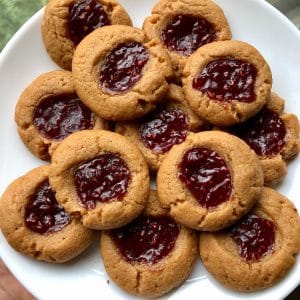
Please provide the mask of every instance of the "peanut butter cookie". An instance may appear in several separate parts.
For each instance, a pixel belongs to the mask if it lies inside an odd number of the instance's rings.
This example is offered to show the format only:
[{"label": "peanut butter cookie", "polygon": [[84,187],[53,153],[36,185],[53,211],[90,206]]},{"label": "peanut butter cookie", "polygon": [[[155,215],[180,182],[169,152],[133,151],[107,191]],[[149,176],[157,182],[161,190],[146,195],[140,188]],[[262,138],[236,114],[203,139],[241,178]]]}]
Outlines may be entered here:
[{"label": "peanut butter cookie", "polygon": [[117,25],[107,27],[99,28],[85,38],[75,51],[73,62],[73,68],[74,82],[77,93],[88,107],[104,119],[117,121],[134,119],[142,116],[154,109],[156,103],[163,99],[169,88],[167,82],[172,76],[172,65],[167,53],[161,46],[158,41],[148,39],[143,31],[133,27]]},{"label": "peanut butter cookie", "polygon": [[123,289],[129,293],[142,297],[151,298],[160,296],[179,286],[189,275],[195,261],[197,249],[197,235],[191,230],[173,221],[168,215],[167,211],[162,208],[159,203],[156,192],[151,191],[147,206],[142,216],[124,227],[110,231],[105,231],[101,232],[100,250],[106,270],[110,277]]},{"label": "peanut butter cookie", "polygon": [[147,161],[148,165],[151,170],[156,171],[169,150],[171,149],[173,145],[183,142],[190,131],[198,131],[207,127],[205,123],[191,110],[186,102],[182,89],[178,86],[170,83],[170,89],[163,101],[159,104],[154,112],[140,120],[128,122],[120,122],[116,124],[115,130],[129,139],[138,146]]},{"label": "peanut butter cookie", "polygon": [[299,153],[299,122],[297,116],[293,114],[288,114],[284,113],[284,100],[276,94],[272,92],[270,99],[262,110],[258,114],[251,118],[247,122],[237,125],[232,128],[231,132],[244,140],[257,154],[262,164],[264,175],[264,181],[265,185],[275,185],[283,179],[287,171],[287,162],[294,158]]},{"label": "peanut butter cookie", "polygon": [[51,58],[61,67],[67,70],[71,70],[73,55],[77,46],[83,38],[97,28],[113,24],[132,25],[130,18],[125,10],[114,0],[50,0],[46,7],[41,28],[42,36],[46,49]]},{"label": "peanut butter cookie", "polygon": [[99,230],[116,228],[127,224],[139,215],[146,205],[149,191],[149,179],[148,168],[145,160],[138,148],[121,135],[107,131],[101,130],[88,130],[75,133],[64,140],[52,157],[52,161],[49,179],[52,187],[56,192],[57,199],[71,215],[76,215],[86,227]]},{"label": "peanut butter cookie", "polygon": [[269,66],[257,49],[247,43],[239,41],[221,41],[208,44],[200,48],[189,57],[183,71],[183,86],[184,92],[191,107],[200,117],[212,124],[219,126],[228,126],[243,122],[255,114],[265,105],[269,98],[272,85],[272,75]]},{"label": "peanut butter cookie", "polygon": [[200,254],[203,264],[212,275],[219,281],[226,286],[235,290],[248,292],[266,288],[274,284],[288,272],[295,262],[295,256],[300,250],[300,220],[296,209],[292,203],[284,196],[269,188],[264,188],[262,195],[254,209],[245,217],[232,227],[225,231],[214,233],[201,233],[199,242]]},{"label": "peanut butter cookie", "polygon": [[177,221],[190,228],[206,231],[215,231],[226,227],[232,224],[248,212],[256,202],[260,196],[263,184],[263,173],[259,159],[246,143],[234,136],[220,131],[208,131],[197,133],[191,133],[182,144],[173,146],[163,161],[158,171],[157,184],[159,199],[163,206],[170,209],[170,215]]},{"label": "peanut butter cookie", "polygon": [[18,132],[24,143],[33,154],[44,160],[50,160],[51,156],[62,140],[73,132],[86,129],[102,129],[106,128],[107,124],[95,114],[89,110],[76,94],[73,84],[72,73],[67,71],[52,71],[39,76],[23,91],[16,106],[15,113],[15,120],[18,126]]},{"label": "peanut butter cookie", "polygon": [[192,54],[195,50],[204,45],[211,42],[231,39],[231,32],[225,16],[221,8],[212,1],[208,0],[201,1],[191,0],[181,0],[177,1],[161,0],[153,7],[151,16],[144,21],[143,28],[149,38],[159,40],[163,46],[167,49],[172,61],[173,67],[177,80],[181,81],[180,77],[185,63],[188,56]]},{"label": "peanut butter cookie", "polygon": [[55,194],[51,188],[48,178],[49,166],[42,166],[34,169],[11,183],[2,196],[0,202],[0,227],[9,244],[16,250],[20,252],[36,259],[56,263],[61,263],[69,260],[77,256],[87,248],[96,237],[95,232],[82,226],[78,220],[66,212],[62,206],[57,203]]}]

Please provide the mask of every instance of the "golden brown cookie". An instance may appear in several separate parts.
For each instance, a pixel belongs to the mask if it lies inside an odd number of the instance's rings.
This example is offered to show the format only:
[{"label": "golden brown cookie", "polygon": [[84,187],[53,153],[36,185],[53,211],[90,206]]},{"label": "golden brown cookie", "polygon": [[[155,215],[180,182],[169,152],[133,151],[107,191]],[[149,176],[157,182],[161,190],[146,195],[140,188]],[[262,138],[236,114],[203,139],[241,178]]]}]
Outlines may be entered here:
[{"label": "golden brown cookie", "polygon": [[297,116],[293,114],[288,114],[284,113],[284,100],[276,94],[272,92],[270,99],[262,110],[258,114],[251,118],[246,122],[238,125],[232,128],[231,132],[246,141],[251,148],[256,152],[262,164],[264,175],[264,181],[265,185],[273,185],[281,181],[286,174],[287,170],[286,164],[298,154],[299,150],[299,122]]},{"label": "golden brown cookie", "polygon": [[126,12],[117,1],[113,0],[52,0],[47,5],[45,11],[41,28],[42,36],[46,49],[51,58],[61,67],[64,69],[71,70],[74,51],[81,40],[92,31],[99,27],[114,24],[132,25],[130,18]]},{"label": "golden brown cookie", "polygon": [[56,263],[61,263],[72,259],[84,251],[93,241],[96,237],[95,231],[85,228],[77,219],[65,212],[64,208],[57,203],[55,195],[49,184],[48,178],[49,166],[42,166],[34,169],[11,183],[2,196],[0,202],[0,226],[1,230],[11,247],[20,252],[36,259]]},{"label": "golden brown cookie", "polygon": [[178,144],[184,141],[189,132],[193,131],[197,131],[205,128],[205,124],[189,107],[186,101],[181,87],[170,83],[170,90],[163,100],[158,106],[154,112],[140,120],[128,122],[120,122],[116,124],[115,130],[126,137],[138,146],[147,161],[148,165],[151,170],[156,171],[164,158],[173,145]]},{"label": "golden brown cookie", "polygon": [[229,226],[248,212],[256,202],[260,196],[263,184],[263,176],[261,164],[255,154],[246,143],[234,136],[220,131],[208,131],[197,133],[191,133],[182,144],[173,146],[163,161],[158,171],[157,182],[158,195],[162,205],[170,210],[170,215],[177,221],[190,228],[206,231],[215,231]]},{"label": "golden brown cookie", "polygon": [[124,227],[110,231],[101,231],[100,250],[106,271],[113,281],[117,283],[120,287],[129,293],[142,297],[151,298],[160,296],[179,286],[188,276],[190,273],[196,258],[197,246],[197,235],[191,230],[173,221],[168,215],[167,211],[163,209],[160,205],[155,191],[151,191],[147,206],[142,216]]},{"label": "golden brown cookie", "polygon": [[56,192],[57,199],[71,215],[75,215],[80,218],[84,226],[89,228],[102,230],[116,228],[124,225],[128,223],[138,216],[144,208],[146,204],[149,191],[149,174],[147,165],[145,160],[138,148],[121,135],[107,131],[101,130],[88,130],[75,133],[64,140],[52,157],[52,163],[49,177],[51,185]]},{"label": "golden brown cookie", "polygon": [[183,86],[184,92],[191,107],[200,117],[214,125],[221,126],[228,126],[245,121],[259,111],[266,103],[270,95],[272,84],[272,75],[269,66],[257,49],[247,43],[239,41],[221,41],[208,44],[200,48],[189,57],[183,71]]},{"label": "golden brown cookie", "polygon": [[78,46],[74,55],[73,64],[73,71],[75,87],[78,94],[88,107],[106,120],[128,120],[143,116],[150,111],[154,109],[156,103],[161,100],[168,90],[168,85],[166,80],[172,76],[172,69],[171,62],[166,51],[161,46],[158,41],[148,39],[143,31],[133,27],[117,25],[107,27],[99,28],[92,33]]},{"label": "golden brown cookie", "polygon": [[254,209],[244,218],[231,228],[225,231],[216,233],[201,233],[199,242],[200,254],[203,263],[207,270],[219,281],[226,286],[235,290],[242,291],[253,291],[266,288],[274,284],[287,273],[295,262],[296,255],[300,250],[300,220],[296,209],[292,203],[284,196],[269,188],[264,188],[262,195]]},{"label": "golden brown cookie", "polygon": [[192,54],[195,50],[204,45],[211,42],[231,39],[231,32],[225,16],[221,8],[212,1],[208,0],[201,1],[191,0],[181,0],[177,1],[161,0],[152,8],[152,14],[144,21],[143,28],[149,38],[159,40],[163,47],[167,49],[172,61],[173,67],[177,80],[181,81],[180,77],[185,63],[188,56]]},{"label": "golden brown cookie", "polygon": [[72,73],[67,71],[52,71],[39,76],[24,90],[20,97],[15,110],[15,120],[18,126],[18,132],[24,143],[33,154],[44,160],[49,160],[51,156],[62,140],[70,134],[79,130],[88,129],[103,129],[107,126],[105,122],[87,108],[77,95],[74,89],[72,78]]}]

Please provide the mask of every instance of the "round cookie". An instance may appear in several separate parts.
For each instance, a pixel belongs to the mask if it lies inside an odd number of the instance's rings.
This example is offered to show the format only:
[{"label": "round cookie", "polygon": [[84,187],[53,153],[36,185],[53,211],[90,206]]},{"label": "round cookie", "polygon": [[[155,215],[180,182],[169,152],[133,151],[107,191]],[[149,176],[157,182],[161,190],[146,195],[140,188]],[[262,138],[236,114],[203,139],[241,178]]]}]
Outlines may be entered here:
[{"label": "round cookie", "polygon": [[52,0],[47,4],[44,15],[41,28],[42,36],[44,44],[48,53],[55,63],[64,69],[71,70],[74,51],[81,40],[92,31],[99,27],[114,24],[132,25],[131,19],[125,10],[114,0]]},{"label": "round cookie", "polygon": [[212,1],[208,0],[203,1],[189,0],[172,1],[164,0],[160,0],[152,9],[152,14],[144,21],[143,28],[149,38],[159,40],[163,46],[167,49],[172,61],[173,67],[177,80],[181,81],[180,77],[188,56],[192,54],[195,50],[204,45],[211,42],[231,39],[231,32],[225,16],[221,8]]},{"label": "round cookie", "polygon": [[182,88],[174,84],[170,84],[170,89],[164,98],[164,100],[159,104],[154,112],[140,120],[128,122],[118,122],[115,127],[116,132],[120,133],[137,145],[146,159],[149,167],[151,170],[156,171],[159,167],[166,154],[174,144],[178,144],[184,141],[187,135],[191,131],[197,131],[205,128],[204,122],[191,110],[186,102],[182,89]]},{"label": "round cookie", "polygon": [[101,231],[100,250],[106,271],[113,281],[117,283],[120,287],[129,293],[142,297],[151,298],[160,296],[179,286],[189,276],[196,258],[197,246],[197,235],[191,230],[174,222],[168,215],[167,211],[163,209],[160,205],[155,191],[151,191],[147,206],[142,216],[124,227],[110,231]]},{"label": "round cookie", "polygon": [[149,191],[149,174],[146,162],[138,148],[121,135],[107,131],[101,130],[88,130],[75,133],[64,140],[60,145],[57,151],[53,155],[49,179],[52,187],[56,192],[57,199],[71,215],[75,215],[80,218],[84,226],[89,228],[101,230],[116,228],[124,225],[128,223],[138,216],[144,208],[146,204]]},{"label": "round cookie", "polygon": [[143,31],[133,27],[117,25],[107,27],[99,28],[92,33],[78,46],[74,55],[73,64],[73,72],[75,88],[77,92],[86,105],[104,119],[117,121],[134,119],[142,116],[154,109],[157,102],[161,100],[168,90],[167,79],[172,78],[172,69],[171,62],[166,51],[161,46],[158,41],[148,39]]},{"label": "round cookie", "polygon": [[170,209],[170,215],[177,221],[190,228],[205,231],[215,231],[229,226],[248,212],[256,202],[261,194],[263,183],[262,167],[255,153],[239,138],[221,131],[207,131],[198,133],[191,133],[182,144],[174,146],[169,152],[159,168],[157,178],[157,186],[159,198],[163,206]]},{"label": "round cookie", "polygon": [[288,114],[284,113],[284,100],[276,94],[273,91],[269,100],[262,110],[256,115],[244,123],[234,126],[230,131],[245,141],[257,154],[262,164],[264,175],[264,185],[275,185],[283,179],[287,171],[287,162],[294,158],[299,153],[299,122],[297,116],[293,114]]},{"label": "round cookie", "polygon": [[245,121],[259,111],[266,103],[270,95],[272,83],[272,75],[269,66],[257,49],[247,43],[239,41],[221,41],[208,44],[200,48],[188,58],[183,73],[183,88],[187,99],[192,109],[202,118],[212,124],[219,126],[228,126]]},{"label": "round cookie", "polygon": [[49,166],[43,166],[34,169],[11,183],[3,194],[0,201],[0,226],[1,230],[11,247],[20,252],[36,259],[56,263],[62,263],[72,259],[81,253],[93,242],[96,237],[95,231],[83,227],[77,219],[65,212],[64,208],[58,204],[55,198],[55,194],[49,185],[48,176],[49,170]]},{"label": "round cookie", "polygon": [[288,272],[295,262],[296,255],[300,250],[300,220],[295,207],[286,197],[269,188],[264,188],[262,195],[254,209],[243,219],[227,231],[215,233],[201,233],[199,241],[200,256],[205,267],[217,280],[226,286],[235,290],[247,292],[263,289],[268,287],[274,284]]},{"label": "round cookie", "polygon": [[24,143],[33,154],[44,160],[50,160],[53,153],[64,138],[70,134],[79,130],[88,129],[103,129],[107,126],[103,120],[89,110],[80,100],[76,93],[73,85],[72,72],[58,70],[49,72],[39,76],[24,90],[19,99],[15,111],[15,120],[17,124],[19,134]]}]

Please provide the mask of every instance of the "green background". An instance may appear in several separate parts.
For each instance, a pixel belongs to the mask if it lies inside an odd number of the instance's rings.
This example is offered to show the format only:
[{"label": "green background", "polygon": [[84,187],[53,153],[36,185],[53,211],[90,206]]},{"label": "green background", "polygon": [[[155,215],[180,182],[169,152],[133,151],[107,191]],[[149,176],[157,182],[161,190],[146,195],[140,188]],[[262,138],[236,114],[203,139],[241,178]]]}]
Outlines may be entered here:
[{"label": "green background", "polygon": [[10,38],[23,23],[38,10],[43,6],[44,6],[47,1],[45,0],[0,0],[0,50],[3,48]]}]

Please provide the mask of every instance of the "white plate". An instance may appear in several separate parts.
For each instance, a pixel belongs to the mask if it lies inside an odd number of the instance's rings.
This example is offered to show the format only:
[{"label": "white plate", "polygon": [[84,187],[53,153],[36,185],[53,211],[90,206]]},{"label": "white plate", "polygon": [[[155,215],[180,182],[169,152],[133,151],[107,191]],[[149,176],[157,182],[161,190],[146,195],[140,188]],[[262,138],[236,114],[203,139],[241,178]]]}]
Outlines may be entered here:
[{"label": "white plate", "polygon": [[[28,21],[17,33],[2,52],[0,56],[0,99],[1,103],[0,118],[1,122],[0,133],[0,194],[11,181],[34,167],[41,165],[43,162],[34,157],[23,145],[17,134],[14,118],[14,107],[22,91],[38,74],[58,68],[48,57],[41,40],[40,26],[43,10],[41,10]],[[299,87],[300,79],[300,33],[288,20],[269,4],[261,0],[217,0],[228,18],[234,38],[249,42],[258,48],[269,63],[273,72],[274,82],[273,89],[287,100],[286,111],[300,114],[300,91]],[[97,250],[97,243],[77,259],[69,263],[61,265],[54,265],[33,260],[14,251],[7,243],[2,234],[0,234],[0,255],[9,268],[20,281],[39,299],[117,299],[132,298],[111,282],[107,282],[108,278]],[[289,294],[300,282],[300,261],[299,256],[296,265],[280,283],[262,292],[246,294],[237,293],[222,287],[209,275],[201,264],[199,260],[188,280],[178,289],[166,297],[173,299],[240,299],[280,299]],[[289,166],[289,171],[284,183],[277,189],[293,201],[300,210],[299,188],[300,176],[300,159],[293,161]],[[126,8],[136,26],[141,26],[144,19],[150,12],[155,0],[120,0],[121,4]]]}]

